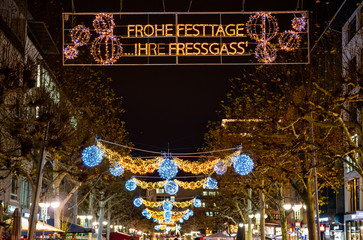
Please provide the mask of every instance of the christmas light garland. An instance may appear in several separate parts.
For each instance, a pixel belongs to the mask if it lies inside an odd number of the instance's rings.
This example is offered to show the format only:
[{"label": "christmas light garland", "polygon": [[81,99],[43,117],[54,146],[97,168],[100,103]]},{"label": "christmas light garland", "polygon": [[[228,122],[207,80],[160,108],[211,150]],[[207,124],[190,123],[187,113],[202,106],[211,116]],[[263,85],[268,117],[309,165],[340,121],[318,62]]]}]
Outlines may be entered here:
[{"label": "christmas light garland", "polygon": [[[139,197],[134,199],[134,204],[136,207],[140,207],[141,205],[145,205],[146,207],[155,208],[156,208],[164,205],[165,200],[161,201],[148,201],[141,197]],[[170,201],[174,207],[175,206],[177,208],[184,208],[189,207],[192,205],[194,205],[194,207],[200,207],[201,205],[201,200],[197,198],[193,198],[193,199],[186,201],[181,202],[175,201]]]}]

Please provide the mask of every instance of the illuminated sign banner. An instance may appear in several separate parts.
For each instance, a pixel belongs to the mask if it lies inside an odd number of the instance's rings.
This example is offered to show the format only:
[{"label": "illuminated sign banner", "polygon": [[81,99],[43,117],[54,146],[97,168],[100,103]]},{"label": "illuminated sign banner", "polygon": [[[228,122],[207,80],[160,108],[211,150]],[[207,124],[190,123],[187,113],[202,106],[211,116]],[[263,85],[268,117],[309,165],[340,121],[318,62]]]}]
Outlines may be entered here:
[{"label": "illuminated sign banner", "polygon": [[269,64],[309,64],[309,38],[308,13],[304,11],[291,11],[287,12],[225,12],[221,13],[201,12],[153,13],[63,13],[63,65],[112,65],[117,66],[126,65],[246,65]]}]

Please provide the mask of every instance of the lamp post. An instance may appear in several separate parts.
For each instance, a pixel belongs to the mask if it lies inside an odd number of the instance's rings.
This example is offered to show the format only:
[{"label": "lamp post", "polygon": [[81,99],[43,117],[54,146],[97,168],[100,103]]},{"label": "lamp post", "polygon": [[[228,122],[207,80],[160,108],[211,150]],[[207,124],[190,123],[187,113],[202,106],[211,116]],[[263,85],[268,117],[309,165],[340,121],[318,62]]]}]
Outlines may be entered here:
[{"label": "lamp post", "polygon": [[54,209],[58,208],[60,205],[61,204],[57,201],[53,201],[55,202],[49,202],[51,203],[47,202],[39,203],[39,207],[40,207],[42,211],[41,210],[42,215],[41,215],[43,223],[46,223],[47,222],[48,208],[50,207]]},{"label": "lamp post", "polygon": [[298,237],[297,230],[302,227],[301,226],[297,226],[297,224],[295,223],[300,222],[301,225],[301,222],[302,218],[301,213],[301,209],[303,206],[303,205],[299,203],[300,204],[294,204],[293,206],[289,203],[287,203],[283,206],[286,211],[290,211],[286,213],[288,215],[292,212],[294,212],[294,231],[296,235],[296,239],[298,239]]}]

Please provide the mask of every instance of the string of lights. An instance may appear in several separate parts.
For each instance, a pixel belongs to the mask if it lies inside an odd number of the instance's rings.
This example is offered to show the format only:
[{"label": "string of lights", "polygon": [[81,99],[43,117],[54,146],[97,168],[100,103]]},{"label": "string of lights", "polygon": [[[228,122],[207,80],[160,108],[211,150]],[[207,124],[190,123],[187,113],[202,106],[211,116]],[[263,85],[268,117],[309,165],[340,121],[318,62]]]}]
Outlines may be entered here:
[{"label": "string of lights", "polygon": [[[174,201],[165,201],[167,200],[159,201],[148,201],[141,197],[139,197],[134,199],[134,204],[136,207],[140,207],[142,204],[146,206],[146,207],[155,208],[162,206],[164,210],[171,210],[170,206],[166,206],[164,207],[165,202],[169,203],[168,205],[172,204],[172,206],[174,206],[177,208],[185,208],[190,206],[194,204],[195,207],[200,207],[201,203],[201,200],[196,198],[194,198],[191,200],[182,202]],[[200,206],[199,204],[200,202]]]}]

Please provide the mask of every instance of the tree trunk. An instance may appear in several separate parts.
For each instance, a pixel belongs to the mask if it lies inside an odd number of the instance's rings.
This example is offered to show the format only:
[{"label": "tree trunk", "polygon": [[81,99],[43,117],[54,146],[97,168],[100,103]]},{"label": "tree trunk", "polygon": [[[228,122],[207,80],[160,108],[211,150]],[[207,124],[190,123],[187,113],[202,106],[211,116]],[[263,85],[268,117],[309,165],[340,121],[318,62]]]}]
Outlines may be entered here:
[{"label": "tree trunk", "polygon": [[261,240],[265,240],[265,195],[261,189],[260,191],[260,228]]},{"label": "tree trunk", "polygon": [[284,207],[285,202],[284,201],[283,185],[280,185],[278,190],[279,204],[279,208],[280,220],[281,228],[282,240],[288,240],[287,231],[287,218]]},{"label": "tree trunk", "polygon": [[309,178],[306,182],[307,188],[305,192],[305,194],[303,194],[303,198],[307,208],[307,221],[309,233],[309,240],[317,240],[317,231],[315,223],[316,223],[315,220],[314,201],[313,190],[312,178]]}]

